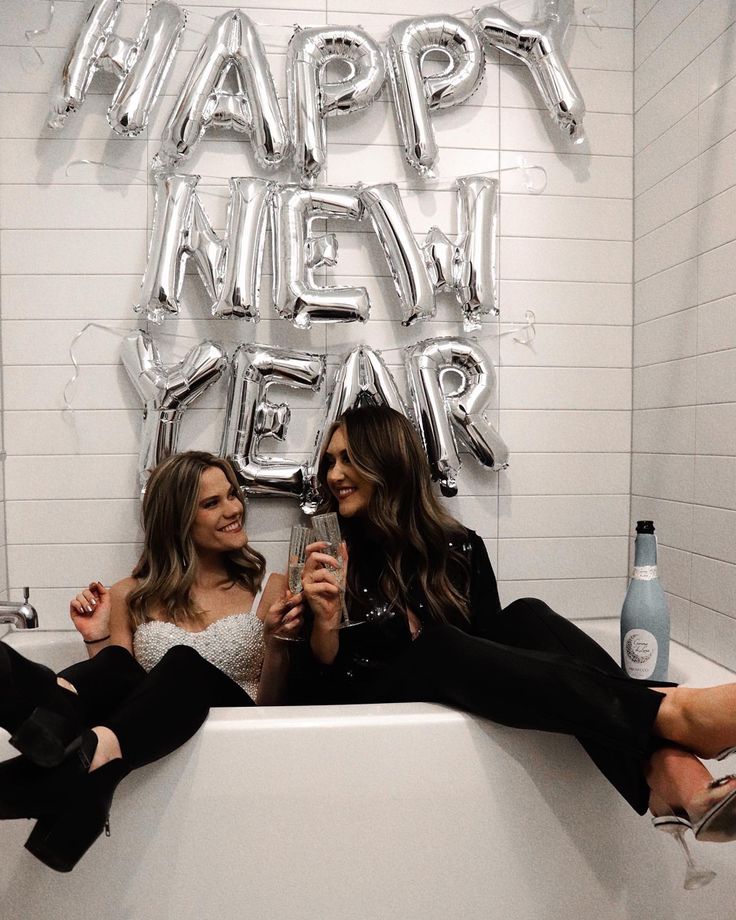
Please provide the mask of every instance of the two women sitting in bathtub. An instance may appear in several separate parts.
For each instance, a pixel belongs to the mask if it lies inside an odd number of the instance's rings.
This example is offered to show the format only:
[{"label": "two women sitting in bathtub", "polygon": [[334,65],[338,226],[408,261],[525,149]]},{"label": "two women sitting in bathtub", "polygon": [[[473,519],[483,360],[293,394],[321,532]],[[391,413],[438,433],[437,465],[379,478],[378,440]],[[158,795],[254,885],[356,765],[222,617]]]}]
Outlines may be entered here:
[{"label": "two women sitting in bathtub", "polygon": [[266,574],[264,557],[249,545],[244,528],[244,504],[232,467],[223,459],[197,451],[169,457],[151,474],[143,503],[144,549],[133,574],[108,590],[96,582],[71,601],[72,618],[88,647],[90,658],[56,675],[0,642],[0,722],[21,754],[0,764],[0,818],[37,818],[26,847],[47,865],[62,872],[71,870],[105,827],[116,785],[130,772],[175,750],[196,732],[212,706],[274,705],[285,698],[290,643],[279,640],[306,633],[298,679],[291,682],[290,703],[425,701],[444,703],[507,725],[576,735],[599,768],[640,815],[650,809],[660,827],[691,828],[699,840],[736,840],[736,776],[714,781],[701,760],[725,755],[736,742],[736,684],[698,690],[635,682],[590,638],[538,600],[524,598],[501,610],[495,577],[482,540],[447,514],[433,492],[425,452],[408,420],[388,408],[365,407],[350,410],[335,424],[319,467],[325,511],[337,511],[345,540],[346,600],[355,628],[341,629],[342,593],[336,572],[340,565],[321,542],[310,544],[299,595],[290,595],[284,574]]}]

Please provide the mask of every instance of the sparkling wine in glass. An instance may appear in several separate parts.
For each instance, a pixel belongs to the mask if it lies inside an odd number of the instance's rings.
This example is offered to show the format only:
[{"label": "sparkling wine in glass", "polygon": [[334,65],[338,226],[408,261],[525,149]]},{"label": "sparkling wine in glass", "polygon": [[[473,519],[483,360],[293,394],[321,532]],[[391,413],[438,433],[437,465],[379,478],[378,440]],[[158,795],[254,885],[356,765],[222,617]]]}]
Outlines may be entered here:
[{"label": "sparkling wine in glass", "polygon": [[[306,546],[311,542],[312,536],[311,528],[300,525],[294,525],[291,529],[287,569],[289,590],[295,595],[302,590],[302,572],[306,559]],[[303,640],[303,636],[283,636],[276,633],[276,637],[282,641],[298,642]]]}]

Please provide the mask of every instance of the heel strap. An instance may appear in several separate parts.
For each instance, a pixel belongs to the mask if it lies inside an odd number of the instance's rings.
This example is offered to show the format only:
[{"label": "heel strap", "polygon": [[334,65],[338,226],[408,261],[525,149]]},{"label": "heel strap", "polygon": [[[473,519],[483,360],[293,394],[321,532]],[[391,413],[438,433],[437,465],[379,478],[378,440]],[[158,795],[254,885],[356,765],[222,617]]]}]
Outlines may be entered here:
[{"label": "heel strap", "polygon": [[669,814],[671,815],[655,816],[652,817],[652,823],[655,828],[664,830],[669,827],[680,826],[686,829],[692,829],[692,824],[689,819],[675,814]]},{"label": "heel strap", "polygon": [[721,787],[736,779],[736,774],[729,774],[714,780],[708,784],[708,789],[716,789]]}]

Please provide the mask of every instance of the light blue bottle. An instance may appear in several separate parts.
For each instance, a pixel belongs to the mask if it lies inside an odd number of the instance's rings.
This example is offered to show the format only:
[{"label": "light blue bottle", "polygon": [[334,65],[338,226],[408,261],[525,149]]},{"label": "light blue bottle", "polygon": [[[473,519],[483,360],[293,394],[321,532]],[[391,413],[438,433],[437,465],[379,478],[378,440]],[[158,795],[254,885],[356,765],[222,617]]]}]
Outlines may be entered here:
[{"label": "light blue bottle", "polygon": [[638,521],[636,526],[635,559],[633,575],[628,587],[621,614],[621,656],[622,666],[630,677],[645,680],[667,680],[669,662],[670,616],[665,594],[657,575],[657,546],[653,521]]}]

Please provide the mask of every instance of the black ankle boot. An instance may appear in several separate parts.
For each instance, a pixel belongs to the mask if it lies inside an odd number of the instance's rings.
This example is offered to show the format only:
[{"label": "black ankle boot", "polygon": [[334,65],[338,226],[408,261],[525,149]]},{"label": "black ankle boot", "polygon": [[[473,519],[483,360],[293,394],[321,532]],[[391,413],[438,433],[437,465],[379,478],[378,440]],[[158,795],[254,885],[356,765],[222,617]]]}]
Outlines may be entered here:
[{"label": "black ankle boot", "polygon": [[47,767],[58,765],[79,743],[79,737],[83,728],[81,704],[74,693],[59,686],[54,672],[44,666],[27,659],[10,646],[0,641],[0,725],[12,734],[10,742],[32,762]]},{"label": "black ankle boot", "polygon": [[35,765],[22,756],[0,763],[0,819],[27,818],[38,818],[57,814],[66,807],[86,784],[89,768],[97,746],[98,739],[95,733],[88,729],[82,736],[77,751],[60,765],[52,769]]},{"label": "black ankle boot", "polygon": [[130,768],[120,759],[115,759],[87,775],[85,783],[64,810],[52,816],[40,818],[25,844],[26,849],[47,866],[59,872],[70,872],[104,830],[110,837],[109,816],[113,796],[119,782],[130,772]]}]

